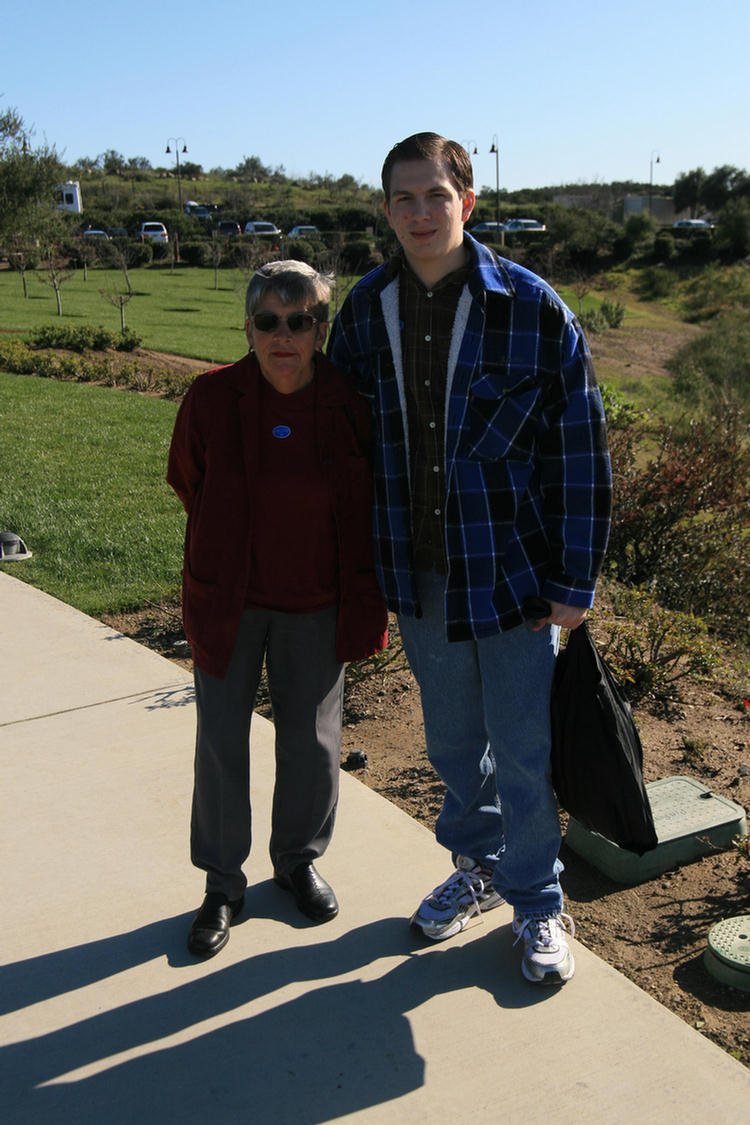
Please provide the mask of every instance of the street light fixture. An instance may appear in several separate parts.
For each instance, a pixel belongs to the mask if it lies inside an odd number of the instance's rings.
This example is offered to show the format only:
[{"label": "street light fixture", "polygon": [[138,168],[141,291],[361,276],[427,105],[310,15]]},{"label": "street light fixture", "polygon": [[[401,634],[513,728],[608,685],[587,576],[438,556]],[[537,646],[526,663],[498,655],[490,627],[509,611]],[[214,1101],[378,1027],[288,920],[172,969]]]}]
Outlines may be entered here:
[{"label": "street light fixture", "polygon": [[649,196],[649,216],[651,219],[652,213],[652,203],[653,181],[653,166],[655,161],[657,164],[660,163],[660,156],[657,150],[653,149],[651,153],[650,162]]},{"label": "street light fixture", "polygon": [[[499,143],[497,134],[494,134],[490,154],[495,154],[496,172],[496,213],[497,231],[500,232],[500,207],[499,184]],[[501,244],[504,244],[504,238]]]},{"label": "street light fixture", "polygon": [[170,141],[174,143],[175,147],[176,165],[176,170],[178,185],[179,208],[181,212],[183,208],[181,187],[180,166],[179,158],[180,154],[179,142],[182,142],[183,146],[181,152],[186,155],[188,151],[186,144],[185,138],[181,137],[171,137],[167,139],[166,153],[171,154]]}]

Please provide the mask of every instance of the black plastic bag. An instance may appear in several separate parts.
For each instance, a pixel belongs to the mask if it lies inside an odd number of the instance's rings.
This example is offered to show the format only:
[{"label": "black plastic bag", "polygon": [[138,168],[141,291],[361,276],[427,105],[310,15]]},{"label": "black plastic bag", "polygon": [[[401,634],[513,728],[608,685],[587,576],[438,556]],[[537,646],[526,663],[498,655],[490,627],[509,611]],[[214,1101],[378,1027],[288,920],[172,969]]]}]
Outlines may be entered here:
[{"label": "black plastic bag", "polygon": [[656,847],[658,841],[642,773],[643,751],[630,706],[583,623],[569,634],[566,647],[558,653],[551,700],[552,740],[552,780],[560,805],[585,827],[600,834],[621,847],[640,855]]}]

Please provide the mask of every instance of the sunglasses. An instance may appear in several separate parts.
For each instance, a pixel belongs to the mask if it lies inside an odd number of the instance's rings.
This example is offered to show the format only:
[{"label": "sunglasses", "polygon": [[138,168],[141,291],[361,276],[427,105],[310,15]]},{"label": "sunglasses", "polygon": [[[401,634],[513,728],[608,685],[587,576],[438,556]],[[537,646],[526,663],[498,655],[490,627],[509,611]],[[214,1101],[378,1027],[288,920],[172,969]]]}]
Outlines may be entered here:
[{"label": "sunglasses", "polygon": [[279,328],[284,323],[291,334],[308,333],[318,321],[312,314],[301,312],[295,312],[284,318],[274,313],[266,312],[255,313],[252,319],[255,329],[262,333],[275,333]]}]

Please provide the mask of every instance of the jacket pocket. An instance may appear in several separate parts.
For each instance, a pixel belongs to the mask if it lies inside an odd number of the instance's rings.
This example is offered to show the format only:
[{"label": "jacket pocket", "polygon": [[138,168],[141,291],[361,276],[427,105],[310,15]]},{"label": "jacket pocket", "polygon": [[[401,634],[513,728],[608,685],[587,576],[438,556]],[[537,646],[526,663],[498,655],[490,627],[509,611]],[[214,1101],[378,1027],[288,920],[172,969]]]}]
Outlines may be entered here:
[{"label": "jacket pocket", "polygon": [[209,581],[196,578],[186,566],[183,570],[183,580],[186,591],[192,596],[198,598],[207,598],[212,596],[218,587],[218,583],[214,581]]},{"label": "jacket pocket", "polygon": [[511,386],[504,385],[499,373],[485,372],[470,387],[464,447],[466,457],[482,460],[512,459],[527,463],[531,458],[537,429],[541,390],[538,380],[533,376],[525,376]]}]

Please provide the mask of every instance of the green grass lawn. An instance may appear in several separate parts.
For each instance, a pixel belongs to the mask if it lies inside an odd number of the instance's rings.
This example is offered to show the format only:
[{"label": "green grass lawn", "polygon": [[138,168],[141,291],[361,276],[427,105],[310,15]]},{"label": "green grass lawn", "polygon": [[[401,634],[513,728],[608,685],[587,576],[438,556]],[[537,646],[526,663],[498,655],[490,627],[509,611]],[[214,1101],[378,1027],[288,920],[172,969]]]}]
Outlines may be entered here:
[{"label": "green grass lawn", "polygon": [[184,527],[183,508],[165,482],[166,458],[177,406],[171,401],[101,387],[0,373],[0,422],[3,438],[3,467],[0,476],[0,530],[18,533],[33,553],[31,560],[3,565],[3,570],[90,614],[125,608],[175,593],[179,588]]},{"label": "green grass lawn", "polygon": [[[132,269],[129,273],[135,294],[125,308],[126,324],[140,336],[144,347],[204,360],[207,364],[231,362],[241,357],[247,348],[244,332],[244,279],[238,270],[219,270],[219,290],[214,289],[214,270],[178,267],[173,274],[168,267]],[[120,312],[102,296],[100,291],[123,292],[126,288],[121,271],[89,268],[86,281],[82,269],[74,271],[73,276],[61,285],[63,317],[58,318],[54,290],[38,279],[47,276],[43,270],[28,271],[26,277],[28,297],[24,298],[21,277],[17,272],[0,270],[0,330],[27,330],[58,321],[73,324],[102,324],[115,331],[120,329]]]}]

